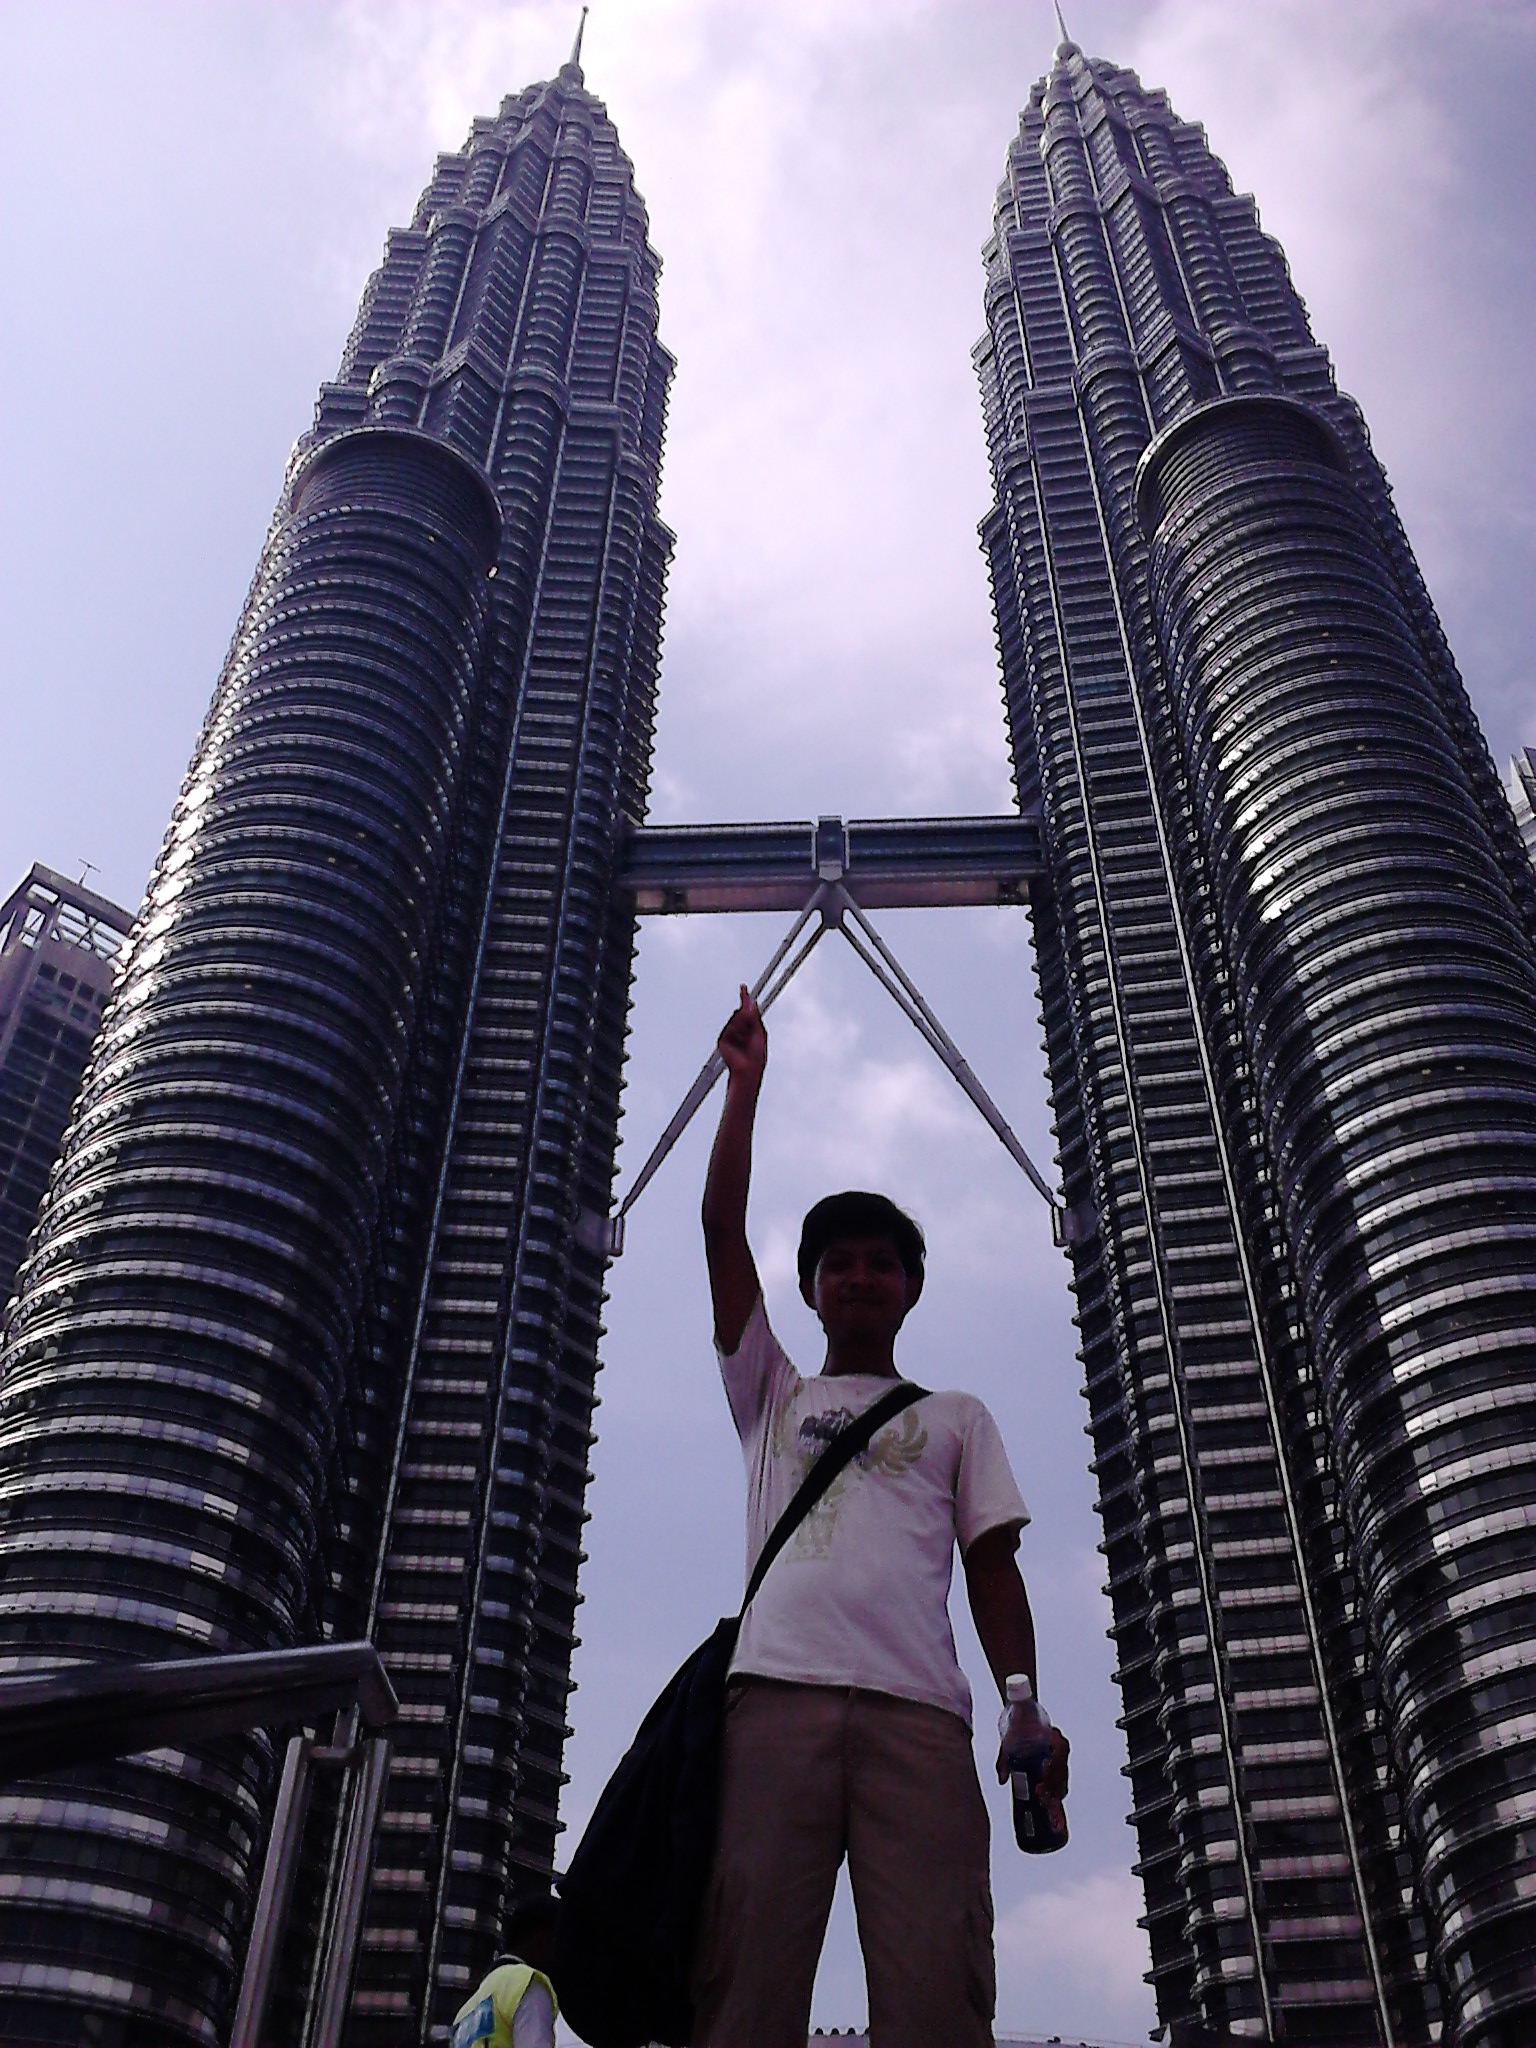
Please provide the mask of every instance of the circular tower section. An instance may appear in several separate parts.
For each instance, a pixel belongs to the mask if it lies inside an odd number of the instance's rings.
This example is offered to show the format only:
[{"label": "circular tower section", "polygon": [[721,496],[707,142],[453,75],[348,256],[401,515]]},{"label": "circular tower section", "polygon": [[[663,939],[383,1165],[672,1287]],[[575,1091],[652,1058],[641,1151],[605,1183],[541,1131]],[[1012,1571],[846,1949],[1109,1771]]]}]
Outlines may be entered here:
[{"label": "circular tower section", "polygon": [[[368,426],[324,441],[299,468],[203,731],[25,1268],[0,1353],[0,1534],[8,1596],[0,1633],[8,1669],[79,1659],[166,1657],[278,1647],[315,1634],[317,1562],[337,1432],[429,939],[450,845],[501,524],[496,496],[470,461],[423,433]],[[56,2022],[73,1984],[96,2015],[114,1983],[122,1995],[113,2042],[216,2041],[230,1995],[270,1757],[264,1740],[78,1775],[66,1799],[24,1786],[0,1794],[10,1910],[26,1918],[25,1962],[8,1966],[7,2033]],[[92,1869],[79,1868],[80,1827],[93,1836]]]},{"label": "circular tower section", "polygon": [[1527,1998],[1536,1921],[1523,1885],[1521,1824],[1536,1797],[1536,1602],[1528,1583],[1529,1522],[1536,1505],[1536,967],[1520,913],[1365,503],[1330,427],[1307,406],[1279,397],[1239,397],[1201,406],[1156,437],[1140,464],[1137,501],[1151,547],[1150,594],[1270,1155],[1319,1369],[1325,1415],[1440,1966],[1466,2044],[1503,2041],[1501,2016]]}]

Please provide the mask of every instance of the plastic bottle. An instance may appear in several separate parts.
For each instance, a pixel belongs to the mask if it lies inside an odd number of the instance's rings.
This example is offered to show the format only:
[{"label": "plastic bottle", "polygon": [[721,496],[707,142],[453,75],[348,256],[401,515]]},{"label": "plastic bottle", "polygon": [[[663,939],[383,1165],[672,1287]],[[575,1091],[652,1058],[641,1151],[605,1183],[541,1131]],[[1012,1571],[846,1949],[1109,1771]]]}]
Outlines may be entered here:
[{"label": "plastic bottle", "polygon": [[1027,1674],[1008,1675],[1005,1686],[1007,1704],[999,1721],[1003,1760],[1009,1772],[1013,1801],[1015,1838],[1021,1850],[1031,1854],[1047,1853],[1063,1847],[1068,1837],[1066,1816],[1061,1800],[1039,1793],[1039,1779],[1052,1754],[1052,1723],[1035,1697]]}]

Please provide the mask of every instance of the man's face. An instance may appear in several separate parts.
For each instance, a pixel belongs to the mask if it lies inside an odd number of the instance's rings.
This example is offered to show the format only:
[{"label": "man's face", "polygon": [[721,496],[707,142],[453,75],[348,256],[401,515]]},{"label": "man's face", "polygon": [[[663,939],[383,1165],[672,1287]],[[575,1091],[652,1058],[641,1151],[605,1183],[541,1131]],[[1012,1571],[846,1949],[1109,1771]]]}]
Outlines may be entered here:
[{"label": "man's face", "polygon": [[921,1292],[922,1276],[908,1276],[893,1242],[882,1235],[839,1237],[821,1255],[807,1299],[815,1309],[829,1338],[893,1338]]}]

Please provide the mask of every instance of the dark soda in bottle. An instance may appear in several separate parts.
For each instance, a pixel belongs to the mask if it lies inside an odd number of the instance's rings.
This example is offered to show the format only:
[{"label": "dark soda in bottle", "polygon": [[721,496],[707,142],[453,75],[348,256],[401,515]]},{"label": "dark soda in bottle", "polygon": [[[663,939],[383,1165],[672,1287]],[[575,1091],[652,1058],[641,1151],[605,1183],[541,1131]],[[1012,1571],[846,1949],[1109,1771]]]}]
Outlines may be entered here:
[{"label": "dark soda in bottle", "polygon": [[1030,1854],[1050,1853],[1064,1846],[1069,1836],[1063,1802],[1039,1791],[1039,1780],[1052,1754],[1052,1724],[1034,1694],[1029,1676],[1015,1673],[1006,1679],[1006,1704],[1001,1723],[1002,1753],[1012,1789],[1015,1838],[1020,1849]]}]

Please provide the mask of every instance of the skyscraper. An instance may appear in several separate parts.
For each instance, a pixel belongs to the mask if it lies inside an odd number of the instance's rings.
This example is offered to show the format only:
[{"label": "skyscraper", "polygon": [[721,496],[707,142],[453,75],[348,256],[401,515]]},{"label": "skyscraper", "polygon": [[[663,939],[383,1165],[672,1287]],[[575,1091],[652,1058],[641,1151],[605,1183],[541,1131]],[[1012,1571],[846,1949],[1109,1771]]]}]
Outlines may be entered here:
[{"label": "skyscraper", "polygon": [[1040,806],[1049,880],[1033,909],[1060,1153],[1076,1228],[1072,1256],[1156,1998],[1162,2016],[1275,2040],[1423,2043],[1443,2013],[1460,2045],[1524,2042],[1536,2024],[1536,1601],[1528,1565],[1536,1491],[1536,969],[1531,869],[1355,405],[1339,392],[1276,246],[1195,128],[1133,75],[1064,42],[1021,117],[985,252],[987,333],[976,351],[996,498],[985,525],[1020,799]]},{"label": "skyscraper", "polygon": [[1529,858],[1536,864],[1536,750],[1526,746],[1512,760],[1509,786],[1513,811]]},{"label": "skyscraper", "polygon": [[108,900],[41,865],[36,865],[0,908],[0,1308],[8,1299],[113,982],[114,970],[132,919]]},{"label": "skyscraper", "polygon": [[[554,1847],[602,1288],[602,1257],[577,1235],[579,1207],[607,1214],[634,931],[610,884],[623,820],[645,810],[668,536],[655,509],[671,360],[657,342],[656,261],[629,165],[574,56],[553,81],[513,96],[437,166],[409,227],[391,235],[334,380],[299,446],[171,825],[6,1330],[0,1365],[0,1669],[85,1657],[164,1656],[371,1634],[403,1700],[349,2040],[437,2039],[491,1946],[519,1874],[548,1872]],[[0,1788],[0,2035],[132,2045],[223,2038],[274,1777],[265,1738],[152,1757],[58,1787]],[[306,1882],[306,1924],[323,1936],[328,1866],[322,1841]]]}]

